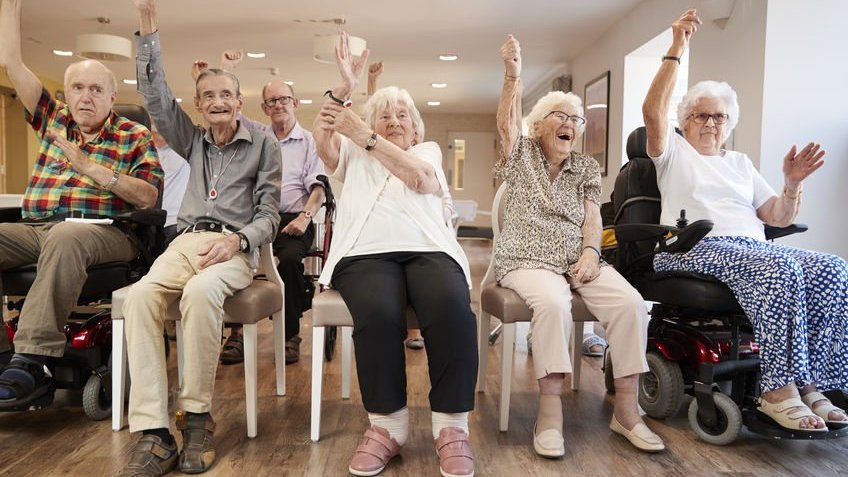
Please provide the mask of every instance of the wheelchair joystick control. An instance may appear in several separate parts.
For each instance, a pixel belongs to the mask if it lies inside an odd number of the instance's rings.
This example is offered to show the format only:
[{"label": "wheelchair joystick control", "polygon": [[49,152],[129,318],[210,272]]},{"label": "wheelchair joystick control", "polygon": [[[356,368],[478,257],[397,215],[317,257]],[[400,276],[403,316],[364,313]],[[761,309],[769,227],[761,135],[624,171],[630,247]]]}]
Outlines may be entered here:
[{"label": "wheelchair joystick control", "polygon": [[685,209],[681,209],[680,214],[676,221],[676,226],[679,228],[683,228],[687,226],[688,225],[688,221],[686,218],[686,214]]}]

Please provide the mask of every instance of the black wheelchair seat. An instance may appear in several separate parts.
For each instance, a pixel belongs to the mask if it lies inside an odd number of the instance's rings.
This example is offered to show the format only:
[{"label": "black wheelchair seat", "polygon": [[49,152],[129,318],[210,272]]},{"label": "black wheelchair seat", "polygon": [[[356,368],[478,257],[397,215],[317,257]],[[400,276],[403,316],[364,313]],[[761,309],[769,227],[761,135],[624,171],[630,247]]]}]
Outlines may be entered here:
[{"label": "black wheelchair seat", "polygon": [[684,308],[690,308],[717,313],[743,313],[732,292],[726,285],[709,275],[683,271],[671,271],[648,273],[630,281],[646,300]]},{"label": "black wheelchair seat", "polygon": [[[90,266],[87,270],[88,276],[83,287],[80,297],[81,302],[93,301],[106,296],[111,292],[138,280],[138,274],[128,262],[109,262]],[[26,296],[36,277],[38,267],[34,264],[29,264],[20,267],[4,270],[0,279],[4,294],[12,296]]]}]

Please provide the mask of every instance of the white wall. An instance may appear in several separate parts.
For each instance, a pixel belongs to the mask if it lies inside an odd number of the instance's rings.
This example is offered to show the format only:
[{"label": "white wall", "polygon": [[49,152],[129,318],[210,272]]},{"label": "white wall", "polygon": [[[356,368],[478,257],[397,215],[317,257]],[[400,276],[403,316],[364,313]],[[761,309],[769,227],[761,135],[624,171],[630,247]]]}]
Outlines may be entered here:
[{"label": "white wall", "polygon": [[803,145],[811,141],[820,142],[827,152],[824,166],[805,181],[802,208],[797,221],[811,226],[809,232],[780,240],[787,244],[829,252],[848,259],[848,217],[844,205],[848,168],[848,63],[845,51],[844,19],[848,10],[848,3],[841,0],[808,0],[803,2],[769,1],[766,30],[764,101],[762,131],[762,147],[761,172],[779,194],[783,184],[782,159],[792,144]]}]

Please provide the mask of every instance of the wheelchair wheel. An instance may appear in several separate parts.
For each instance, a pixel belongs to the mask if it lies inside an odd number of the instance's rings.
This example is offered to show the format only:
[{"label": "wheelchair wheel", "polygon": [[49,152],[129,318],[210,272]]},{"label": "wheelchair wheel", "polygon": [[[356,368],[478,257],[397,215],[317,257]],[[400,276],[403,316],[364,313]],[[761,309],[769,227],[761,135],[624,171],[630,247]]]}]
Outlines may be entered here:
[{"label": "wheelchair wheel", "polygon": [[325,336],[324,353],[326,361],[328,362],[332,361],[334,355],[336,338],[337,336],[337,326],[330,326],[326,328]]},{"label": "wheelchair wheel", "polygon": [[740,433],[742,425],[742,416],[741,411],[735,402],[728,396],[720,392],[714,392],[713,396],[715,403],[718,421],[714,426],[709,426],[701,421],[698,416],[698,404],[697,399],[693,399],[689,406],[688,415],[688,419],[691,427],[698,437],[702,440],[710,444],[717,445],[726,445],[735,441]]},{"label": "wheelchair wheel", "polygon": [[664,419],[673,415],[680,408],[684,395],[684,385],[682,373],[677,363],[669,361],[656,352],[648,352],[646,356],[649,368],[649,372],[642,374],[640,378],[638,402],[649,416],[658,419]]},{"label": "wheelchair wheel", "polygon": [[84,386],[82,403],[85,414],[90,418],[97,421],[104,420],[111,416],[111,396],[107,396],[102,386],[102,377],[95,373],[89,377]]}]

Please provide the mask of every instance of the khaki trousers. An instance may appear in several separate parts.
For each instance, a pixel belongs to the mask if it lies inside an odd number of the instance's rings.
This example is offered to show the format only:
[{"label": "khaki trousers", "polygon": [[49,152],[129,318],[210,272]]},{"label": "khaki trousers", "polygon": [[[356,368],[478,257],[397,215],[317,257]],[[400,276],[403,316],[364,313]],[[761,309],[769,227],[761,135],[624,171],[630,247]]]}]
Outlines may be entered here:
[{"label": "khaki trousers", "polygon": [[572,373],[572,365],[568,349],[572,324],[571,313],[572,292],[580,294],[587,308],[599,321],[604,330],[614,356],[614,377],[618,378],[646,372],[648,368],[646,358],[648,314],[641,295],[612,267],[602,265],[599,277],[587,283],[580,283],[573,279],[544,269],[519,269],[509,272],[501,281],[502,286],[515,290],[526,302],[533,311],[532,326],[533,363],[536,380],[554,373]]},{"label": "khaki trousers", "polygon": [[[15,352],[55,357],[61,357],[64,353],[66,342],[63,328],[77,301],[87,277],[87,268],[93,265],[114,261],[130,261],[138,255],[138,251],[122,231],[113,226],[74,223],[57,221],[40,224],[0,223],[0,271],[33,263],[37,264],[37,275],[29,291],[20,314],[17,332],[15,336]],[[0,339],[0,352],[8,350],[9,344],[4,334]]]},{"label": "khaki trousers", "polygon": [[130,375],[132,380],[129,405],[130,432],[169,427],[167,367],[163,338],[164,321],[167,309],[178,298],[183,336],[184,363],[182,387],[177,395],[176,408],[195,413],[210,412],[219,355],[223,320],[223,304],[225,299],[252,282],[252,273],[247,256],[239,252],[229,261],[215,264],[202,270],[198,268],[199,259],[198,250],[225,235],[213,232],[197,232],[178,235],[167,249],[154,263],[149,273],[129,289],[123,310],[124,314]]}]

